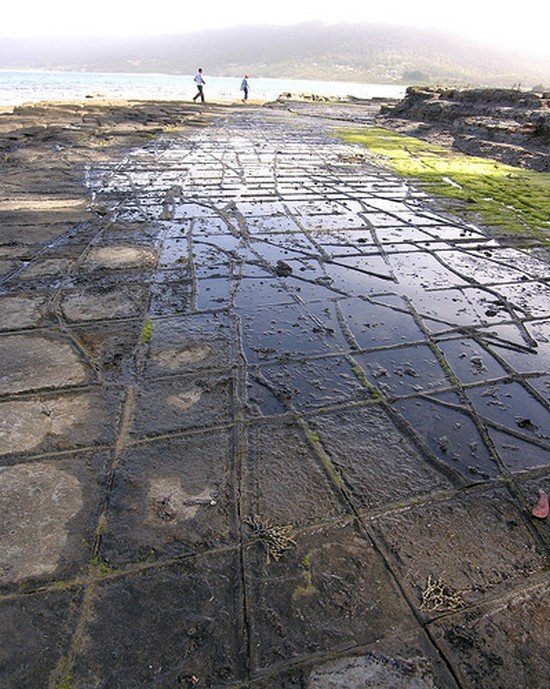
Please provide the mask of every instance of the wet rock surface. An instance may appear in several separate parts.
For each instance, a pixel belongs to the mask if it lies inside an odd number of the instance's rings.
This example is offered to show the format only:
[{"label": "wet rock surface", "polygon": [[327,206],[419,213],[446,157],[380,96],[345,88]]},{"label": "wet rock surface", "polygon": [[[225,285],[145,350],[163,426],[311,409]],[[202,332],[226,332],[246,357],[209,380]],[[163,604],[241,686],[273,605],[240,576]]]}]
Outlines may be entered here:
[{"label": "wet rock surface", "polygon": [[[7,181],[0,204],[0,675],[8,687],[281,689],[297,688],[478,689],[489,687],[546,687],[548,523],[530,516],[540,490],[550,491],[548,265],[527,251],[498,243],[476,227],[434,211],[423,193],[376,166],[365,151],[334,139],[331,119],[343,106],[305,104],[287,107],[205,108],[201,128],[178,128],[185,114],[165,104],[111,111],[19,109],[2,141]],[[61,155],[49,181],[42,172],[56,144]]]},{"label": "wet rock surface", "polygon": [[380,121],[401,131],[434,141],[445,140],[461,151],[469,154],[496,159],[512,165],[543,171],[550,171],[550,155],[548,149],[550,141],[550,93],[536,93],[510,89],[453,89],[409,87],[405,98],[398,103],[382,107]]}]

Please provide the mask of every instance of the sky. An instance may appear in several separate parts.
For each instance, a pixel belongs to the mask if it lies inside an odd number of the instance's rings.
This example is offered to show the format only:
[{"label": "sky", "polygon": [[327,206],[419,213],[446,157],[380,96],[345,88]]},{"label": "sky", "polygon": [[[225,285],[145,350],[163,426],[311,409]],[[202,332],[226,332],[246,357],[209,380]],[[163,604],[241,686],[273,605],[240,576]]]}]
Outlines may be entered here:
[{"label": "sky", "polygon": [[487,45],[494,45],[546,58],[550,57],[550,42],[548,36],[550,21],[550,2],[546,0],[532,0],[524,5],[508,4],[501,0],[393,0],[339,0],[323,8],[321,0],[277,0],[273,2],[262,0],[211,0],[195,3],[183,0],[155,0],[141,9],[139,0],[98,0],[82,4],[74,0],[27,0],[19,3],[9,2],[2,10],[0,36],[135,36],[158,35],[252,24],[292,24],[315,20],[330,23],[385,23],[450,31]]}]

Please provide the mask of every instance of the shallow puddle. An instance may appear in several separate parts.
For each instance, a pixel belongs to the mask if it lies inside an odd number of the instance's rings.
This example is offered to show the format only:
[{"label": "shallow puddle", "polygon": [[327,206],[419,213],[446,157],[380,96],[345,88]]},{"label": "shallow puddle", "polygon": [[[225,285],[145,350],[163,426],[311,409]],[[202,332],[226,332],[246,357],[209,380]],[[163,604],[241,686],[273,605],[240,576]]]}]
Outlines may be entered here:
[{"label": "shallow puddle", "polygon": [[488,380],[508,376],[507,371],[484,349],[472,339],[463,339],[459,340],[447,340],[437,344],[455,375],[463,384],[480,382],[482,380]]},{"label": "shallow puddle", "polygon": [[449,387],[451,383],[446,376],[431,348],[426,345],[416,345],[414,346],[380,350],[361,354],[354,354],[354,359],[361,365],[371,383],[387,396],[398,396],[412,393],[427,392],[442,387]]},{"label": "shallow puddle", "polygon": [[508,470],[513,472],[517,472],[550,466],[550,443],[547,448],[527,441],[493,428],[489,428],[488,431],[491,439],[501,460]]},{"label": "shallow puddle", "polygon": [[[410,399],[396,402],[394,406],[416,432],[428,445],[437,458],[452,469],[461,473],[467,481],[481,481],[498,476],[500,473],[471,417],[465,412],[444,406],[431,399]],[[446,395],[445,400],[459,405],[459,397]]]},{"label": "shallow puddle", "polygon": [[550,429],[548,425],[548,411],[518,383],[512,382],[472,388],[468,388],[466,392],[478,414],[501,426],[509,428],[518,433],[527,437],[532,437],[550,444]]},{"label": "shallow puddle", "polygon": [[345,324],[350,330],[361,349],[365,349],[425,340],[424,334],[412,316],[405,312],[407,308],[405,302],[393,300],[403,311],[399,311],[390,307],[385,307],[370,301],[359,299],[344,299],[338,302],[344,316]]}]

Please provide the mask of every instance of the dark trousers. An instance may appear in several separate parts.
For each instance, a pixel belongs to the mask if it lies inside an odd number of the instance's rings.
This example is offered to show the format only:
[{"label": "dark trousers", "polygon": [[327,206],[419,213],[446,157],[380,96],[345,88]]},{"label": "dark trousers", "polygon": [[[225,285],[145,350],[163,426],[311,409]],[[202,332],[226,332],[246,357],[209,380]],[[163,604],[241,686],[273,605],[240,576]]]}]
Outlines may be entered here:
[{"label": "dark trousers", "polygon": [[243,89],[244,95],[243,99],[245,102],[248,98],[248,89],[246,88]]},{"label": "dark trousers", "polygon": [[201,101],[201,102],[205,102],[205,100],[203,90],[203,85],[197,85],[198,90],[197,94],[193,97],[193,101],[197,101],[196,100],[200,95]]}]

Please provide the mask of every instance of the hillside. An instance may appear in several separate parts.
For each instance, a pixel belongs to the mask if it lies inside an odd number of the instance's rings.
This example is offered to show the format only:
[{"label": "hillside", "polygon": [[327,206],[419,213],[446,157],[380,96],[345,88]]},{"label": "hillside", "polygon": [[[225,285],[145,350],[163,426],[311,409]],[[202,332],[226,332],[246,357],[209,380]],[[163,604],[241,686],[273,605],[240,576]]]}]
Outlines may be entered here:
[{"label": "hillside", "polygon": [[192,73],[200,63],[208,74],[234,76],[249,72],[257,77],[276,77],[322,79],[387,83],[436,83],[496,85],[509,86],[519,83],[527,87],[537,84],[550,85],[550,61],[536,63],[533,58],[496,51],[451,35],[425,30],[383,25],[339,25],[325,26],[317,22],[287,27],[246,27],[198,32],[181,35],[133,38],[60,38],[54,42],[35,38],[4,38],[0,47],[0,69],[59,69],[97,71]]}]

